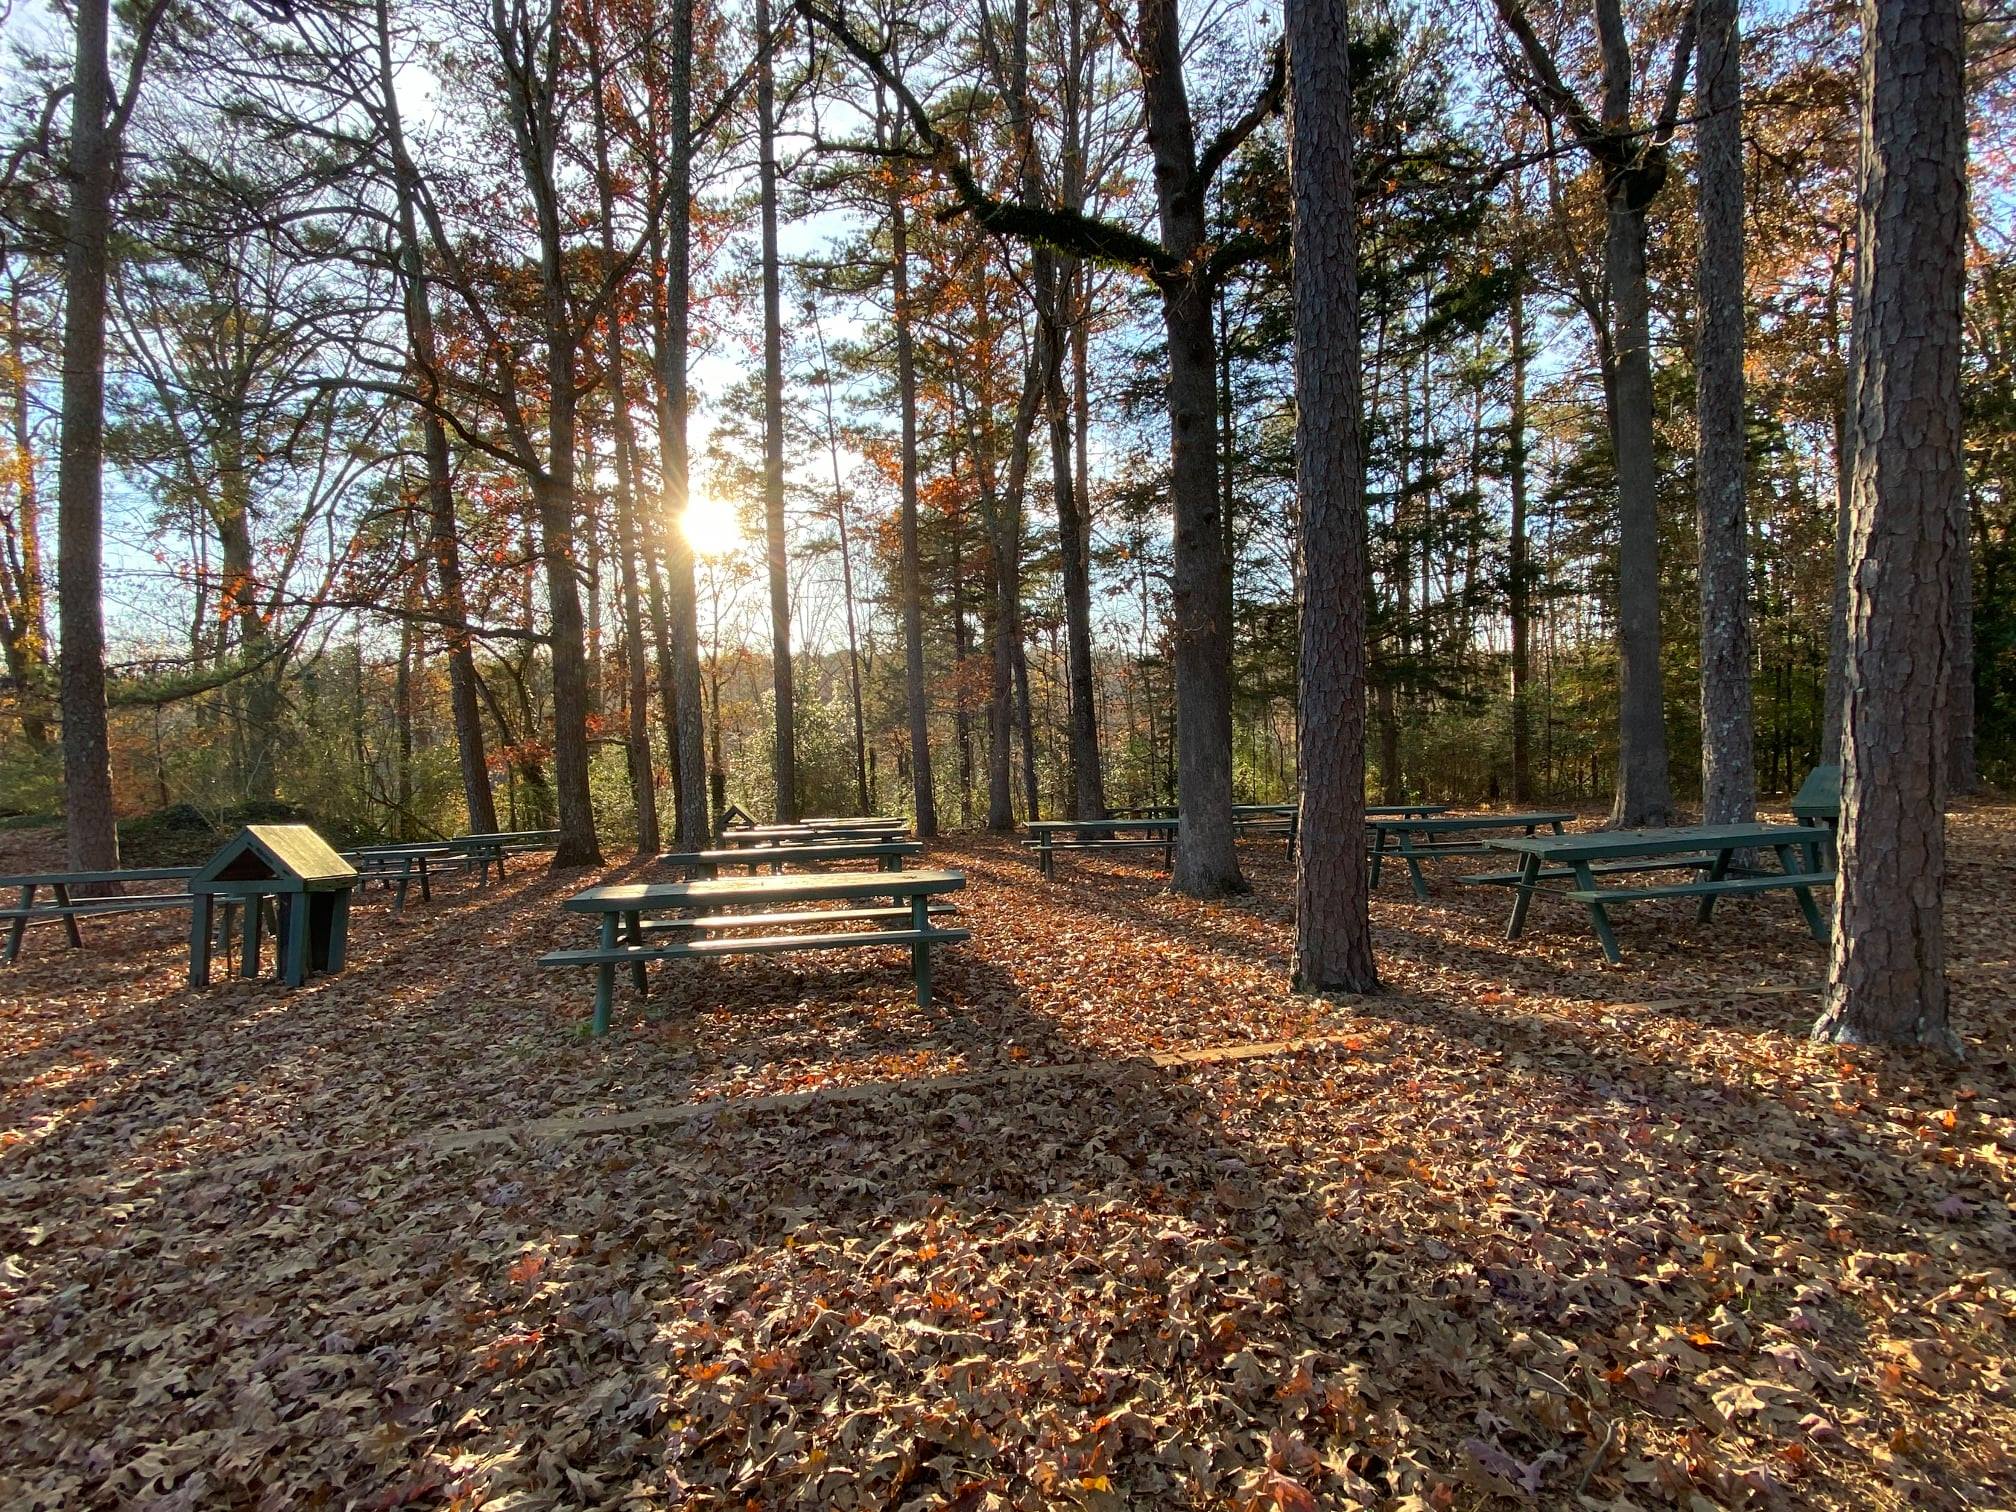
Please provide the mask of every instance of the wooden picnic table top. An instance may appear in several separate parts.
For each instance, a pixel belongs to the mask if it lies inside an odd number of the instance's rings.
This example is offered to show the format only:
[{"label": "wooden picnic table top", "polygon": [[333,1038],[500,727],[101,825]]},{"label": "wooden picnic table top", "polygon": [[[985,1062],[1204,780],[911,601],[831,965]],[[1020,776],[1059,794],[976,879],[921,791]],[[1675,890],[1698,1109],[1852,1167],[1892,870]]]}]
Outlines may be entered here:
[{"label": "wooden picnic table top", "polygon": [[1101,820],[1072,820],[1028,821],[1023,828],[1038,836],[1068,831],[1080,831],[1157,830],[1172,831],[1180,827],[1180,819],[1173,817],[1112,818]]},{"label": "wooden picnic table top", "polygon": [[925,848],[922,842],[911,840],[892,840],[734,848],[691,852],[666,852],[658,857],[659,864],[669,865],[767,865],[791,862],[869,859],[921,855]]},{"label": "wooden picnic table top", "polygon": [[1813,827],[1772,823],[1745,824],[1599,832],[1565,835],[1540,834],[1529,836],[1487,838],[1484,843],[1492,849],[1537,856],[1544,861],[1583,861],[1721,850],[1726,851],[1784,844],[1812,845],[1819,842]]},{"label": "wooden picnic table top", "polygon": [[120,869],[93,871],[64,871],[0,876],[0,887],[94,885],[119,882],[186,880],[194,876],[200,868],[194,866]]},{"label": "wooden picnic table top", "polygon": [[1367,818],[1425,818],[1449,813],[1454,806],[1449,804],[1425,803],[1368,805],[1365,810]]},{"label": "wooden picnic table top", "polygon": [[1368,810],[1367,824],[1378,829],[1430,834],[1454,833],[1501,828],[1522,828],[1568,822],[1578,817],[1573,811],[1539,811],[1519,813],[1465,815],[1441,814],[1416,817],[1371,815]]},{"label": "wooden picnic table top", "polygon": [[718,907],[805,901],[936,895],[964,889],[966,878],[960,871],[912,871],[894,873],[874,872],[793,874],[703,879],[683,882],[611,884],[587,889],[565,901],[564,910],[592,914],[639,912],[662,907]]},{"label": "wooden picnic table top", "polygon": [[548,841],[557,839],[558,830],[537,830],[513,832],[492,832],[458,835],[450,838],[444,843],[455,848]]}]

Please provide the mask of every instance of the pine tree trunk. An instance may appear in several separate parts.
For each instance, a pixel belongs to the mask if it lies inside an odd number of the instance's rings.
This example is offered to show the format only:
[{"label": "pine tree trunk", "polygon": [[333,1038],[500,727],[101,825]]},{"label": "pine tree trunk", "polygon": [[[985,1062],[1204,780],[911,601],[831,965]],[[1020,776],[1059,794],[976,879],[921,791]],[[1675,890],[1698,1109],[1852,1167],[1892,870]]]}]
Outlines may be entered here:
[{"label": "pine tree trunk", "polygon": [[68,176],[70,187],[64,261],[63,377],[58,495],[58,617],[61,642],[59,676],[67,856],[71,869],[110,869],[118,866],[118,844],[109,758],[102,581],[105,326],[111,205],[120,149],[108,122],[108,0],[78,0]]},{"label": "pine tree trunk", "polygon": [[688,364],[691,219],[691,89],[693,0],[671,0],[667,41],[667,130],[672,140],[665,164],[666,188],[663,307],[654,337],[658,391],[658,444],[664,509],[662,526],[648,533],[664,566],[665,653],[661,658],[661,692],[674,786],[676,839],[681,850],[706,849],[711,831],[693,555],[683,524],[689,503],[688,420],[689,401]]},{"label": "pine tree trunk", "polygon": [[1297,495],[1304,580],[1298,686],[1300,806],[1294,982],[1300,991],[1376,992],[1378,983],[1370,930],[1368,872],[1364,838],[1366,701],[1364,460],[1362,439],[1348,0],[1287,0],[1285,22],[1290,65],[1290,176],[1293,198]]},{"label": "pine tree trunk", "polygon": [[1510,621],[1510,691],[1512,734],[1512,799],[1516,805],[1531,800],[1530,664],[1531,578],[1528,534],[1527,359],[1525,272],[1523,262],[1515,266],[1510,309],[1511,391],[1509,418],[1510,521],[1508,547],[1508,613]]},{"label": "pine tree trunk", "polygon": [[900,186],[892,178],[888,199],[892,245],[892,298],[900,413],[900,597],[904,634],[906,705],[909,731],[914,827],[920,839],[935,838],[938,828],[932,770],[923,645],[918,482],[918,408],[908,262],[907,215]]},{"label": "pine tree trunk", "polygon": [[784,824],[797,819],[794,686],[790,640],[791,623],[785,529],[783,445],[783,384],[780,275],[778,241],[778,170],[776,156],[772,18],[769,0],[757,0],[757,35],[761,50],[758,74],[759,183],[762,232],[762,288],[764,323],[764,508],[771,635],[774,709],[774,820]]},{"label": "pine tree trunk", "polygon": [[[1171,883],[1177,891],[1202,898],[1243,890],[1232,826],[1230,651],[1231,608],[1218,488],[1216,369],[1211,291],[1196,271],[1162,286],[1164,327],[1167,343],[1173,521],[1172,601],[1176,706],[1177,788],[1182,821]],[[1205,186],[1198,181],[1194,131],[1183,78],[1180,27],[1175,0],[1139,0],[1138,53],[1162,244],[1180,263],[1189,263],[1205,240]]]},{"label": "pine tree trunk", "polygon": [[1699,0],[1697,99],[1701,119],[1697,129],[1698,187],[1701,233],[1698,284],[1697,380],[1698,390],[1697,530],[1699,538],[1700,672],[1703,820],[1709,824],[1747,823],[1755,818],[1756,787],[1751,700],[1744,405],[1744,202],[1739,31],[1736,0]]},{"label": "pine tree trunk", "polygon": [[1965,490],[1960,393],[1967,141],[1962,12],[1958,0],[1867,0],[1863,8],[1861,244],[1855,306],[1859,371],[1855,383],[1842,803],[1832,949],[1823,1014],[1813,1030],[1817,1040],[1924,1045],[1959,1056],[1962,1044],[1950,1025],[1942,934],[1953,596],[1961,558],[1956,500]]},{"label": "pine tree trunk", "polygon": [[1619,535],[1617,603],[1621,675],[1618,770],[1611,823],[1626,828],[1669,825],[1673,818],[1661,669],[1657,486],[1654,459],[1653,402],[1644,210],[1631,208],[1629,188],[1621,188],[1611,199],[1607,219],[1606,274],[1611,294],[1615,374],[1612,418],[1617,470]]},{"label": "pine tree trunk", "polygon": [[1037,251],[1038,316],[1050,329],[1045,402],[1047,408],[1054,498],[1059,530],[1061,579],[1065,616],[1068,709],[1067,728],[1074,818],[1093,820],[1107,817],[1104,777],[1100,752],[1092,644],[1088,501],[1081,496],[1073,469],[1071,413],[1063,379],[1064,337],[1058,272],[1048,252]]},{"label": "pine tree trunk", "polygon": [[[438,414],[424,407],[420,414],[429,510],[429,547],[448,650],[451,701],[469,829],[473,833],[495,833],[499,827],[490,777],[459,548],[459,535],[446,426]],[[423,391],[431,391],[439,372],[431,296],[426,279],[414,199],[416,174],[404,138],[392,58],[388,0],[377,0],[375,16],[380,102],[395,179],[405,315],[411,365]]]}]

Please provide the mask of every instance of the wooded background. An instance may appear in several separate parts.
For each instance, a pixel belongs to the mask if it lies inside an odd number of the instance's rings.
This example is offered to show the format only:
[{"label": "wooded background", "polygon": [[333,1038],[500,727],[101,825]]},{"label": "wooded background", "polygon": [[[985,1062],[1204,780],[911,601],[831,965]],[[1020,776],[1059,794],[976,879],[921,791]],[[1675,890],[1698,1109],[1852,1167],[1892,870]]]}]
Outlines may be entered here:
[{"label": "wooded background", "polygon": [[[677,0],[499,0],[488,10],[385,1],[289,8],[213,3],[122,7],[109,41],[120,141],[107,272],[105,604],[114,789],[121,812],[282,801],[342,834],[415,837],[464,829],[478,787],[494,795],[477,828],[551,825],[580,765],[604,843],[655,845],[683,804],[776,810],[780,743],[798,813],[906,810],[921,741],[939,823],[965,827],[1175,798],[1171,357],[1156,283],[1134,244],[1099,259],[1064,249],[1090,225],[1150,238],[1159,210],[1143,58],[1180,43],[1195,141],[1231,144],[1200,192],[1221,551],[1230,571],[1233,788],[1243,801],[1294,795],[1297,586],[1285,129],[1266,101],[1279,18],[1259,3],[1120,13],[1084,0],[780,10]],[[1620,612],[1655,616],[1659,722],[1682,806],[1699,806],[1701,606],[1696,510],[1700,84],[1686,84],[1643,192],[1651,364],[1649,454],[1619,456],[1618,402],[1631,403],[1606,267],[1604,181],[1512,19],[1589,99],[1621,54],[1581,8],[1420,4],[1357,7],[1354,67],[1369,530],[1370,763],[1376,796],[1588,802],[1609,796],[1618,766]],[[1750,683],[1758,790],[1784,793],[1829,749],[1829,656],[1854,255],[1858,24],[1849,5],[1748,15],[1742,40],[1743,318]],[[52,536],[61,382],[70,30],[52,14],[14,9],[6,18],[0,617],[7,661],[0,809],[59,811]],[[1955,625],[1971,638],[1972,718],[1954,723],[1955,786],[2016,778],[2016,221],[2011,198],[2010,19],[1971,25],[1972,208],[1964,369],[1971,585]],[[1619,15],[1629,110],[1653,137],[1689,8],[1630,4]],[[1649,466],[1657,595],[1619,588],[1619,479]],[[991,224],[981,201],[1051,204],[1072,227]],[[921,722],[911,716],[905,627],[915,619]],[[915,576],[904,571],[905,493],[914,499]]]}]

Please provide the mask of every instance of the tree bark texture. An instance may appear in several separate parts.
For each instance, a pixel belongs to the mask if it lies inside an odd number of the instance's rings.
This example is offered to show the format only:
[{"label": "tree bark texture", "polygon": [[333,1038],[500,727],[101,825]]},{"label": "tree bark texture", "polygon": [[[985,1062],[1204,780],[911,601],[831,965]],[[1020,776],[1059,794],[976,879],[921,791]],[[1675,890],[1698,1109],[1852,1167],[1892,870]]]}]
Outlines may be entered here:
[{"label": "tree bark texture", "polygon": [[1819,1040],[1925,1045],[1958,1055],[1962,1047],[1948,1020],[1942,907],[1955,578],[1961,559],[1956,500],[1965,490],[1960,393],[1966,204],[1963,21],[1959,0],[1864,0],[1863,17],[1861,243],[1855,305],[1859,367],[1855,391],[1839,866],[1825,1007],[1813,1033]]},{"label": "tree bark texture", "polygon": [[900,591],[904,638],[906,700],[909,730],[914,826],[919,839],[932,839],[939,833],[931,758],[922,625],[918,468],[918,406],[908,262],[907,213],[900,186],[892,179],[888,194],[892,247],[892,297],[900,413]]},{"label": "tree bark texture", "polygon": [[1295,315],[1296,477],[1304,583],[1298,681],[1300,807],[1294,982],[1300,990],[1376,991],[1378,984],[1370,931],[1368,867],[1364,840],[1366,711],[1364,454],[1362,438],[1348,0],[1286,0],[1290,90],[1290,176],[1293,199],[1293,286]]},{"label": "tree bark texture", "polygon": [[1177,787],[1182,821],[1171,882],[1177,891],[1201,898],[1243,890],[1232,826],[1230,639],[1231,607],[1218,487],[1216,374],[1211,290],[1195,260],[1206,238],[1204,185],[1198,170],[1194,131],[1182,70],[1181,34],[1176,0],[1139,0],[1138,55],[1162,246],[1186,271],[1165,276],[1160,282],[1169,367],[1167,398],[1171,435],[1173,661],[1176,690]]},{"label": "tree bark texture", "polygon": [[782,824],[796,819],[795,699],[790,640],[791,624],[784,502],[781,297],[778,240],[778,171],[775,142],[775,105],[771,12],[768,0],[758,0],[757,31],[761,52],[758,73],[759,176],[762,234],[762,289],[764,320],[764,505],[768,587],[772,642],[772,676],[775,726],[774,747],[775,820]]},{"label": "tree bark texture", "polygon": [[58,479],[59,671],[67,858],[71,869],[109,869],[118,866],[118,844],[109,758],[102,592],[102,550],[105,328],[111,203],[118,170],[118,143],[109,123],[108,0],[79,0],[75,13],[76,38],[69,165],[70,196],[65,233],[61,429]]},{"label": "tree bark texture", "polygon": [[1701,238],[1698,275],[1697,385],[1698,393],[1697,521],[1700,561],[1700,689],[1703,819],[1708,824],[1746,823],[1755,816],[1744,420],[1744,212],[1739,33],[1736,0],[1698,0],[1697,167]]}]

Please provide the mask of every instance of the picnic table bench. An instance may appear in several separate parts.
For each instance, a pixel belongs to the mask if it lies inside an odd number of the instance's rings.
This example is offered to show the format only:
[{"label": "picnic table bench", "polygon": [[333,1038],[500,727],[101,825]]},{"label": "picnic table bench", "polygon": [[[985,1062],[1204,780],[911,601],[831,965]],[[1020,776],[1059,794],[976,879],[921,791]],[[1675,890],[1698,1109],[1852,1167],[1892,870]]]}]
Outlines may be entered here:
[{"label": "picnic table bench", "polygon": [[659,865],[683,868],[712,876],[725,867],[746,867],[752,876],[762,866],[780,873],[786,864],[814,864],[832,862],[873,861],[881,872],[902,872],[905,858],[923,854],[924,844],[915,840],[786,844],[687,852],[668,852],[658,856]]},{"label": "picnic table bench", "polygon": [[453,850],[477,856],[481,865],[479,876],[487,877],[488,866],[494,865],[500,882],[505,876],[505,857],[550,850],[557,848],[560,832],[556,829],[505,832],[486,832],[457,835],[445,842]]},{"label": "picnic table bench", "polygon": [[[1697,922],[1709,922],[1718,898],[1779,890],[1792,892],[1815,940],[1828,939],[1828,923],[1813,900],[1812,889],[1832,886],[1836,876],[1821,863],[1829,842],[1826,831],[1803,825],[1743,824],[1565,835],[1536,835],[1488,839],[1489,849],[1519,856],[1518,871],[1467,876],[1465,883],[1509,886],[1517,890],[1505,938],[1520,937],[1534,893],[1551,892],[1585,906],[1608,961],[1622,960],[1607,910],[1618,903],[1689,897],[1698,899]],[[1690,882],[1636,886],[1605,886],[1599,879],[1623,874],[1694,869],[1698,875]],[[1775,873],[1738,865],[1738,859],[1758,850],[1774,851],[1781,869]],[[1543,881],[1571,879],[1576,886],[1563,889],[1542,886]]]},{"label": "picnic table bench", "polygon": [[[593,1033],[606,1034],[611,1016],[616,966],[628,965],[638,994],[647,992],[646,967],[654,961],[811,950],[909,946],[918,1006],[928,1008],[931,998],[931,948],[970,939],[970,931],[934,924],[933,911],[949,911],[933,903],[965,887],[965,875],[957,871],[851,873],[713,878],[673,883],[625,884],[593,887],[565,901],[564,909],[598,919],[596,947],[553,950],[540,958],[541,966],[592,967],[597,975]],[[780,905],[820,902],[839,906],[809,910],[786,909]],[[837,932],[806,932],[839,925]],[[754,907],[750,914],[729,911]]]},{"label": "picnic table bench", "polygon": [[1444,812],[1424,813],[1418,808],[1398,814],[1368,808],[1366,826],[1370,834],[1370,887],[1378,889],[1384,861],[1389,857],[1406,861],[1416,899],[1425,900],[1430,896],[1420,862],[1452,855],[1480,855],[1488,853],[1487,834],[1493,830],[1516,829],[1529,836],[1545,825],[1560,835],[1563,824],[1577,816],[1568,810],[1497,814],[1457,815]]},{"label": "picnic table bench", "polygon": [[1047,879],[1054,877],[1054,858],[1057,851],[1100,849],[1146,849],[1163,851],[1163,865],[1170,865],[1181,821],[1173,817],[1142,817],[1099,820],[1031,821],[1024,826],[1029,836],[1022,843],[1034,852],[1039,873]]},{"label": "picnic table bench", "polygon": [[[0,889],[17,888],[17,901],[13,907],[0,908],[0,916],[9,926],[3,961],[10,965],[17,960],[26,930],[33,925],[61,921],[65,926],[69,948],[82,948],[84,942],[77,920],[82,917],[188,907],[192,900],[185,883],[199,870],[195,866],[52,872],[0,877]],[[118,884],[168,882],[185,884],[181,888],[122,895],[73,897],[72,888]],[[52,901],[37,903],[37,893],[46,888]]]}]

